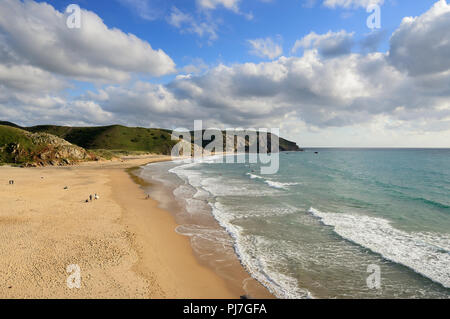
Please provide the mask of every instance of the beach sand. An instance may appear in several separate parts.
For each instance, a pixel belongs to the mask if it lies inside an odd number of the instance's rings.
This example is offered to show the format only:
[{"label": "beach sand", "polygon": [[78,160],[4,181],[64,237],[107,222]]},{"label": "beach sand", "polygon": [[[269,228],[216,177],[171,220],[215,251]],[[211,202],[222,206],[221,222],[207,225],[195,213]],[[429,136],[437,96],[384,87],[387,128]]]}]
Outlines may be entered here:
[{"label": "beach sand", "polygon": [[[144,192],[130,177],[124,169],[170,158],[161,156],[144,156],[113,162],[86,163],[71,167],[25,168],[0,167],[0,298],[214,298],[238,298],[245,293],[242,288],[231,285],[209,268],[201,264],[194,255],[188,238],[174,232],[177,225],[172,215],[159,207],[155,200],[147,199]],[[66,282],[71,273],[67,272],[68,265],[78,265],[81,272],[81,287],[70,289]],[[99,194],[100,199],[85,203],[90,195]],[[8,180],[15,180],[14,185],[9,185]]]}]

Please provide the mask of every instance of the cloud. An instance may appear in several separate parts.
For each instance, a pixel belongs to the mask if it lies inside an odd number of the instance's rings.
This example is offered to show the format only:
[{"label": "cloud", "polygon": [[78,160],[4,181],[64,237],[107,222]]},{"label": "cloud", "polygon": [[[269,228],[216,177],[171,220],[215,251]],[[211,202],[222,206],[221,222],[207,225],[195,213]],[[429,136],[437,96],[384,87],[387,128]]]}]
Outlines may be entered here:
[{"label": "cloud", "polygon": [[161,50],[154,50],[150,44],[131,34],[127,34],[117,29],[109,29],[96,14],[82,9],[81,21],[82,25],[80,29],[69,29],[66,25],[66,16],[48,4],[30,1],[22,2],[18,0],[1,0],[0,5],[0,35],[1,47],[6,48],[15,59],[23,64],[28,64],[52,73],[83,80],[113,82],[121,82],[130,78],[130,73],[141,73],[153,76],[160,76],[174,72],[175,65],[171,58]]},{"label": "cloud", "polygon": [[196,1],[198,6],[199,7],[204,9],[213,10],[217,9],[217,7],[221,6],[229,10],[233,11],[237,13],[239,12],[239,8],[238,3],[239,5],[240,0],[198,0]]},{"label": "cloud", "polygon": [[145,20],[153,21],[159,18],[165,13],[163,8],[165,1],[161,0],[116,0],[121,4],[129,8],[140,17]]},{"label": "cloud", "polygon": [[363,52],[374,52],[378,50],[380,45],[385,39],[388,35],[386,31],[387,30],[380,30],[376,31],[373,31],[365,35],[363,39],[361,40],[359,44]]},{"label": "cloud", "polygon": [[37,119],[39,124],[50,124],[57,123],[69,125],[90,125],[109,124],[115,121],[115,115],[106,111],[97,103],[93,101],[73,100],[68,100],[62,96],[51,93],[14,90],[8,89],[0,85],[0,118],[23,124],[34,125]]},{"label": "cloud", "polygon": [[202,21],[195,18],[191,15],[182,11],[175,6],[172,7],[170,15],[167,18],[168,23],[177,28],[181,30],[182,33],[187,33],[196,34],[201,37],[208,37],[209,41],[213,41],[218,38],[217,31],[218,28],[216,23],[209,18]]},{"label": "cloud", "polygon": [[440,0],[434,4],[431,9],[419,17],[410,17],[404,18],[400,26],[391,37],[390,44],[389,58],[393,65],[402,70],[406,71],[413,76],[430,74],[449,71],[450,67],[450,7],[445,0]]},{"label": "cloud", "polygon": [[[314,132],[321,132],[321,137],[334,141],[335,136],[362,142],[365,137],[375,145],[380,141],[400,143],[407,136],[412,146],[433,141],[438,137],[450,136],[450,70],[445,57],[447,46],[446,7],[442,1],[421,16],[405,20],[391,38],[391,49],[387,53],[373,52],[352,53],[346,44],[353,35],[344,31],[309,35],[300,40],[303,55],[287,57],[274,55],[271,61],[252,63],[221,64],[196,74],[179,75],[167,84],[157,84],[140,81],[124,83],[120,85],[104,85],[75,97],[63,93],[68,84],[61,72],[51,72],[40,60],[33,64],[4,35],[0,39],[0,117],[24,124],[36,124],[36,118],[40,122],[81,125],[120,123],[121,124],[172,128],[179,127],[191,127],[194,119],[207,119],[206,126],[225,127],[281,127],[283,132],[298,132],[321,145],[326,142],[314,140]],[[400,48],[416,48],[407,55],[402,56]],[[59,51],[46,51],[51,58],[58,59]],[[182,26],[187,22],[182,19],[172,21]],[[428,56],[423,52],[418,48],[428,48]],[[43,83],[51,79],[48,89]],[[417,40],[409,34],[417,33]],[[79,57],[91,61],[91,57]],[[440,60],[437,64],[430,60]]]},{"label": "cloud", "polygon": [[200,58],[193,58],[195,59],[191,59],[190,64],[184,66],[181,70],[182,72],[190,74],[198,74],[203,72],[207,70],[208,69],[208,65]]},{"label": "cloud", "polygon": [[282,46],[274,41],[272,38],[268,37],[269,38],[263,38],[248,40],[247,41],[251,47],[250,53],[259,57],[273,59],[279,57],[283,52]]},{"label": "cloud", "polygon": [[[249,13],[242,12],[239,7],[241,0],[197,0],[196,3],[197,3],[197,7],[201,9],[201,10],[210,11],[215,10],[222,7],[223,8],[231,11],[237,14],[244,16],[247,20],[252,20],[254,16],[251,12]],[[271,2],[271,0],[259,0],[259,1],[269,3],[267,2]]]},{"label": "cloud", "polygon": [[177,6],[172,6],[170,12],[166,18],[167,22],[181,31],[182,33],[195,34],[201,37],[207,37],[210,43],[218,39],[218,33],[220,21],[212,16],[211,11],[217,10],[219,8],[223,8],[231,11],[237,14],[245,16],[247,19],[251,20],[254,16],[250,13],[244,13],[240,11],[239,6],[240,0],[197,0],[196,4],[199,9],[195,15],[188,12],[180,10]]},{"label": "cloud", "polygon": [[[419,77],[411,74],[392,62],[391,53],[350,53],[353,34],[341,31],[321,35],[311,33],[298,42],[305,51],[301,57],[281,57],[274,59],[280,53],[272,54],[273,61],[268,62],[227,65],[219,65],[200,75],[179,76],[167,85],[141,84],[127,88],[108,87],[107,99],[95,100],[105,110],[124,120],[134,122],[129,113],[137,115],[142,124],[156,121],[167,127],[191,125],[194,119],[207,119],[211,125],[224,127],[229,126],[260,127],[269,125],[288,127],[293,130],[299,125],[312,130],[319,128],[327,131],[353,127],[371,127],[378,134],[381,129],[417,132],[436,132],[449,130],[450,112],[450,71],[430,72]],[[431,38],[445,38],[445,29],[431,28],[429,24],[440,23],[441,19],[428,19],[421,28],[434,30]],[[264,50],[268,39],[262,39],[253,46],[269,53],[274,50]],[[378,35],[367,44],[378,41]],[[399,31],[406,27],[402,24]]]},{"label": "cloud", "polygon": [[295,111],[300,120],[312,125],[321,127],[334,126],[343,126],[358,122],[370,120],[370,113],[382,113],[396,107],[385,103],[373,105],[379,110],[372,109],[372,101],[381,100],[384,94],[397,88],[392,82],[402,83],[402,75],[387,64],[382,53],[368,56],[352,55],[332,60],[323,60],[313,51],[308,51],[303,57],[281,58],[272,62],[256,64],[250,63],[230,67],[220,66],[212,70],[204,76],[179,79],[171,84],[171,89],[180,100],[190,100],[195,104],[210,110],[207,114],[217,114],[221,118],[228,118],[241,124],[250,125],[262,119],[279,119],[286,113]]},{"label": "cloud", "polygon": [[329,31],[327,34],[319,35],[314,32],[310,33],[301,39],[296,41],[291,51],[292,53],[296,53],[300,48],[307,49],[317,49],[320,54],[325,57],[333,57],[350,53],[354,43],[353,37],[355,33],[349,33],[344,30],[340,30],[342,31],[336,32]]},{"label": "cloud", "polygon": [[161,75],[175,71],[175,64],[162,50],[152,50],[150,44],[120,30],[108,28],[97,15],[88,11],[82,11],[82,29],[67,29],[65,15],[46,3],[38,3],[31,1],[5,0],[0,2],[0,117],[23,123],[33,123],[37,120],[41,123],[61,123],[73,125],[105,124],[115,120],[113,114],[106,111],[93,99],[75,98],[68,95],[68,89],[75,89],[73,80],[86,80],[94,84],[109,83],[121,83],[136,74]]},{"label": "cloud", "polygon": [[434,129],[445,129],[444,120],[450,116],[448,103],[450,78],[416,81],[389,64],[385,54],[379,53],[365,54],[351,54],[331,59],[322,59],[315,50],[307,51],[302,57],[282,57],[272,62],[238,64],[231,66],[220,65],[199,76],[180,76],[167,85],[140,83],[128,88],[108,87],[102,98],[96,101],[105,111],[115,114],[116,118],[134,123],[138,120],[140,125],[158,123],[167,127],[182,126],[191,126],[194,119],[207,119],[211,125],[224,127],[228,126],[261,127],[272,125],[278,126],[286,121],[286,114],[291,122],[304,123],[307,127],[326,128],[337,128],[370,123],[383,117],[389,119],[385,123],[394,123],[403,127],[408,127],[415,122],[417,129],[426,127],[425,123],[433,123]]},{"label": "cloud", "polygon": [[46,93],[60,90],[69,86],[66,81],[57,77],[50,73],[29,65],[6,65],[0,64],[0,84],[9,89],[14,90]]},{"label": "cloud", "polygon": [[334,8],[341,7],[346,9],[353,8],[366,8],[370,5],[372,4],[381,5],[384,3],[384,0],[325,0],[324,3],[325,6],[330,8]]}]

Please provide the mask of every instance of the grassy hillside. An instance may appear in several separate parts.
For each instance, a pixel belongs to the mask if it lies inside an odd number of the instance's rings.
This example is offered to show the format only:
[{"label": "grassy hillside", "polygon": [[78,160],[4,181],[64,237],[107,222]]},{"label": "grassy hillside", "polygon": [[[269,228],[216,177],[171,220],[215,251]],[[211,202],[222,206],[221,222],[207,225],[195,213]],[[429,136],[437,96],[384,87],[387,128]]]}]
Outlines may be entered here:
[{"label": "grassy hillside", "polygon": [[32,133],[15,127],[0,125],[0,162],[23,165],[65,165],[80,161],[89,160],[93,160],[95,157],[82,148],[71,144],[64,140],[55,136],[45,133]]},{"label": "grassy hillside", "polygon": [[297,143],[281,138],[280,137],[279,142],[280,150],[283,151],[302,151],[302,150],[297,144]]},{"label": "grassy hillside", "polygon": [[112,126],[98,127],[73,127],[51,126],[38,126],[27,128],[26,129],[32,132],[44,132],[52,134],[64,139],[72,143],[87,149],[98,150],[128,151],[137,152],[150,152],[160,154],[170,154],[171,148],[177,143],[171,140],[170,131],[158,129],[133,128],[116,125]]},{"label": "grassy hillside", "polygon": [[[24,128],[22,129],[35,133],[48,133],[59,137],[71,143],[87,149],[92,150],[98,155],[105,158],[110,158],[113,154],[142,153],[152,153],[169,155],[173,147],[177,142],[171,140],[171,131],[162,129],[133,128],[118,125],[98,127],[72,127],[47,125]],[[280,151],[298,151],[300,150],[296,143],[280,138]],[[2,122],[13,127],[20,127],[12,123]],[[205,146],[208,142],[204,141]]]},{"label": "grassy hillside", "polygon": [[[301,151],[301,150],[295,142],[292,142],[287,140],[280,137],[279,138],[279,149],[281,152],[290,151]],[[272,134],[268,132],[267,137],[267,149],[270,153],[271,148]],[[223,145],[224,151],[226,148],[226,132],[222,132],[223,136],[222,138],[223,140]],[[214,138],[211,140],[203,140],[202,143],[202,147],[205,147],[214,140]],[[245,148],[248,153],[249,149],[249,138],[245,136],[245,140],[246,144]],[[259,150],[259,132],[257,132],[257,147]],[[191,140],[194,141],[194,132],[191,132]],[[237,144],[235,140],[235,149]],[[205,132],[204,130],[203,133]]]},{"label": "grassy hillside", "polygon": [[[132,128],[118,125],[101,127],[70,127],[52,126],[48,125],[46,126],[38,126],[27,128],[26,129],[33,132],[46,132],[60,137],[72,143],[91,150],[108,150],[118,152],[122,151],[141,152],[148,152],[169,155],[172,148],[177,142],[171,140],[171,131],[160,129]],[[280,138],[279,142],[281,151],[300,151],[296,143]],[[209,143],[205,140],[203,147]]]},{"label": "grassy hillside", "polygon": [[0,121],[0,125],[13,127],[18,128],[23,128],[13,123],[6,121]]},{"label": "grassy hillside", "polygon": [[[28,153],[32,153],[37,151],[37,146],[33,144],[31,139],[27,136],[25,131],[9,126],[0,125],[0,162],[7,163],[15,163],[15,155],[11,152],[13,152],[14,144],[18,144],[22,146]],[[23,157],[21,161],[27,161],[28,158]]]}]

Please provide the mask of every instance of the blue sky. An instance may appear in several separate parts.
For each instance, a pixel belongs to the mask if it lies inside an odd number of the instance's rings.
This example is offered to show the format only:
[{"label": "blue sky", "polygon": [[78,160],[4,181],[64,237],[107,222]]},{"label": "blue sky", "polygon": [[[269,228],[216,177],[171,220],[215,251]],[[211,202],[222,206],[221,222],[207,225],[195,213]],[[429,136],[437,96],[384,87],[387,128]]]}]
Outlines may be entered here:
[{"label": "blue sky", "polygon": [[[174,60],[178,67],[194,63],[200,58],[208,65],[267,61],[269,59],[259,57],[252,54],[247,40],[270,37],[276,40],[282,46],[284,54],[289,56],[296,41],[313,31],[319,34],[335,31],[345,30],[349,32],[355,32],[355,39],[361,39],[371,32],[365,23],[369,15],[364,7],[354,8],[346,8],[342,7],[330,8],[317,1],[312,5],[306,0],[273,0],[269,2],[258,0],[245,0],[239,2],[239,14],[222,6],[203,12],[199,9],[194,0],[135,0],[128,3],[120,0],[62,0],[44,1],[51,4],[61,12],[70,4],[75,3],[83,8],[97,13],[109,27],[118,28],[125,32],[134,34],[150,43],[153,48],[161,48]],[[382,29],[385,33],[379,47],[380,52],[388,49],[389,36],[399,25],[403,17],[419,15],[431,7],[435,1],[431,0],[412,1],[408,0],[387,0],[382,6]],[[207,35],[203,36],[185,32],[167,23],[167,17],[174,6],[200,20],[206,20],[205,15],[211,15],[210,19],[218,24],[217,39],[211,41]],[[148,10],[139,10],[136,3],[148,3]],[[352,51],[359,52],[361,47],[356,46]],[[253,18],[249,19],[245,14],[252,14]],[[301,55],[301,51],[295,55]]]},{"label": "blue sky", "polygon": [[[206,126],[220,127],[279,128],[282,135],[306,146],[379,147],[450,147],[450,6],[446,0],[187,0],[1,0],[0,5],[0,118],[23,125],[52,124],[84,126],[118,124],[135,126],[172,128],[193,126],[194,120],[203,120]],[[68,28],[65,10],[70,3],[80,5],[81,28]],[[381,29],[370,30],[367,24],[369,3],[379,5],[381,16]]]}]

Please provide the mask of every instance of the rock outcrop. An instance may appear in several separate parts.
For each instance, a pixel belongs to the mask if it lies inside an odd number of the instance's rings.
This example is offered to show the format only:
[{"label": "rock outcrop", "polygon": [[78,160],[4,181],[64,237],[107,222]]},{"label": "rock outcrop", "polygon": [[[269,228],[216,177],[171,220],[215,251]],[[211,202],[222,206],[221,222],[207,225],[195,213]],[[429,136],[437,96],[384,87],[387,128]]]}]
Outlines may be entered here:
[{"label": "rock outcrop", "polygon": [[75,163],[83,161],[96,160],[96,156],[90,153],[84,149],[55,136],[45,133],[33,133],[25,132],[24,134],[29,140],[33,146],[32,148],[24,146],[20,143],[10,143],[4,148],[12,157],[15,163],[27,166],[48,166],[46,165],[58,166],[71,165]]}]

